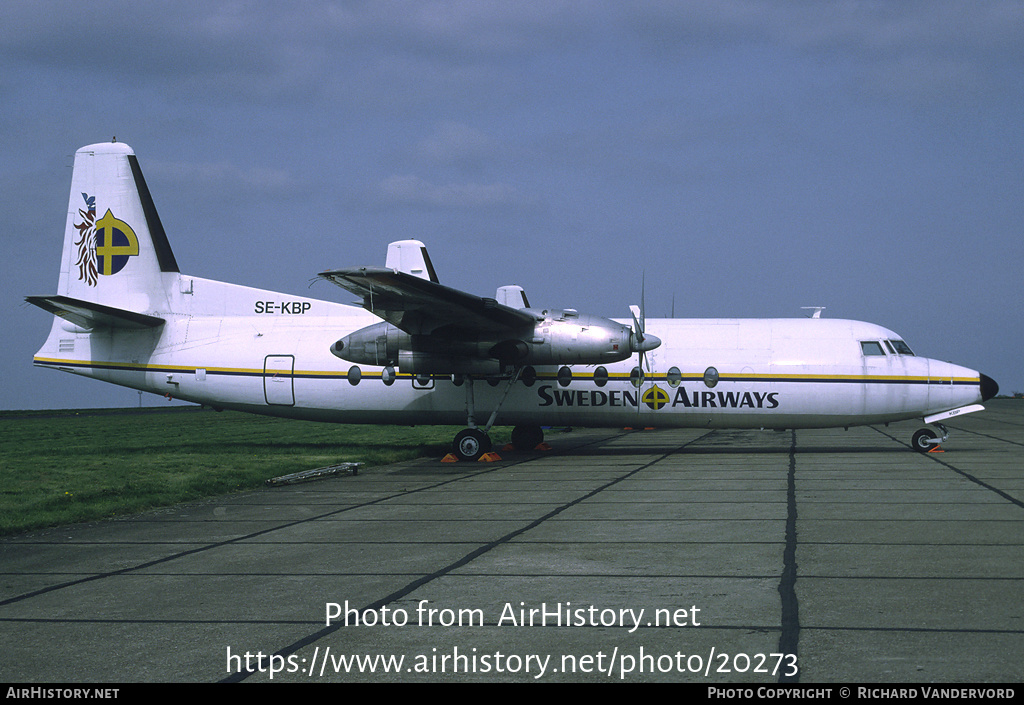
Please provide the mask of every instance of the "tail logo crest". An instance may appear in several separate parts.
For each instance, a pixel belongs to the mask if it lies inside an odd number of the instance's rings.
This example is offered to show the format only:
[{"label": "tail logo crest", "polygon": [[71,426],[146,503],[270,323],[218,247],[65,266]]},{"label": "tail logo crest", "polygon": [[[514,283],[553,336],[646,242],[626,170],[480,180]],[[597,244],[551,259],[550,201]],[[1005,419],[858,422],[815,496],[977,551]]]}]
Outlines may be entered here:
[{"label": "tail logo crest", "polygon": [[109,208],[100,220],[96,220],[95,197],[82,193],[87,208],[78,210],[83,222],[74,224],[81,236],[74,242],[78,249],[78,258],[79,280],[91,286],[97,286],[99,275],[111,276],[119,272],[126,266],[130,257],[139,255],[139,244],[138,239],[132,228],[125,222],[116,218]]}]

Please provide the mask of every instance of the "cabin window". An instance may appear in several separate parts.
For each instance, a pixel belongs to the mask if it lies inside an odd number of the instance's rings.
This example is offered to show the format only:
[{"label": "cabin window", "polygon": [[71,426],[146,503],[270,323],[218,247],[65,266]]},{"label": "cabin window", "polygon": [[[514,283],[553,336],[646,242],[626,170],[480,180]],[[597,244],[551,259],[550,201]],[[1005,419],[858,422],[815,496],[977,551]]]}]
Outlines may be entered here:
[{"label": "cabin window", "polygon": [[631,370],[630,375],[630,381],[633,386],[639,388],[642,384],[644,380],[644,374],[642,370],[638,365]]},{"label": "cabin window", "polygon": [[877,341],[861,341],[862,352],[864,356],[886,356],[881,344]]},{"label": "cabin window", "polygon": [[719,380],[719,373],[717,369],[713,367],[710,367],[705,370],[703,378],[707,387],[712,388],[718,384]]},{"label": "cabin window", "polygon": [[681,372],[678,367],[673,367],[668,370],[667,376],[667,380],[668,384],[672,387],[677,387],[681,382],[682,377]]},{"label": "cabin window", "polygon": [[593,377],[595,384],[599,387],[604,387],[608,381],[608,372],[606,368],[602,366],[600,366],[595,369]]},{"label": "cabin window", "polygon": [[559,385],[565,387],[571,383],[572,379],[572,372],[570,368],[565,365],[558,370],[557,379]]},{"label": "cabin window", "polygon": [[354,366],[349,369],[347,374],[347,378],[350,384],[354,386],[358,384],[361,379],[361,371],[358,366]]},{"label": "cabin window", "polygon": [[914,353],[904,341],[899,340],[886,341],[891,342],[892,346],[894,346],[898,354],[903,355],[907,355],[914,356]]}]

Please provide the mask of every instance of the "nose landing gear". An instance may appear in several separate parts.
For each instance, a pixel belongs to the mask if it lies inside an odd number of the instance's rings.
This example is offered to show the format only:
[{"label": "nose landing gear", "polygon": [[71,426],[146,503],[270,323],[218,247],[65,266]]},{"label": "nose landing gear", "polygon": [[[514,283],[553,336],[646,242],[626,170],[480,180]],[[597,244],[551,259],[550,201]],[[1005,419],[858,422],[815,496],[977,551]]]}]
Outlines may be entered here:
[{"label": "nose landing gear", "polygon": [[912,439],[911,444],[914,450],[923,453],[931,452],[937,448],[939,444],[945,441],[949,437],[948,430],[942,424],[933,424],[934,428],[923,428],[914,433]]}]

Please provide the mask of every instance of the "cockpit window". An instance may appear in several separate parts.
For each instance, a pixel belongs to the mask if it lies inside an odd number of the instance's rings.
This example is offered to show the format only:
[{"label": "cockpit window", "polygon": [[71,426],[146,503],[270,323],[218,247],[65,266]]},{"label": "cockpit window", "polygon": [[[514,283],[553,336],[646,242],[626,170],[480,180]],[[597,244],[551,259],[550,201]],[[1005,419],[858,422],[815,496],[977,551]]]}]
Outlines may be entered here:
[{"label": "cockpit window", "polygon": [[915,354],[913,352],[905,342],[901,340],[886,341],[892,344],[895,348],[897,353],[901,355],[908,355],[912,356]]},{"label": "cockpit window", "polygon": [[880,343],[876,341],[862,341],[861,344],[863,355],[868,356],[884,356],[885,353]]}]

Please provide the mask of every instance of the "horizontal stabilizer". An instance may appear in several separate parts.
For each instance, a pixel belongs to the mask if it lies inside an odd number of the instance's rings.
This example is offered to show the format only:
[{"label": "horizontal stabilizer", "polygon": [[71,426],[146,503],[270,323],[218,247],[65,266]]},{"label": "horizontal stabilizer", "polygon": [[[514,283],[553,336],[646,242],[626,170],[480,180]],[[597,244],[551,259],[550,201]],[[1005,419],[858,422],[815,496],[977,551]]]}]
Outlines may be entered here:
[{"label": "horizontal stabilizer", "polygon": [[161,318],[60,295],[26,297],[26,301],[73,324],[86,329],[100,328],[104,327],[126,329],[137,329],[154,328],[164,324],[165,320]]}]

